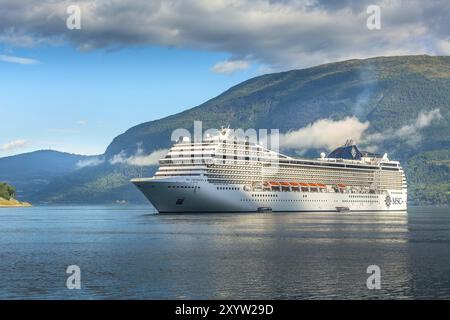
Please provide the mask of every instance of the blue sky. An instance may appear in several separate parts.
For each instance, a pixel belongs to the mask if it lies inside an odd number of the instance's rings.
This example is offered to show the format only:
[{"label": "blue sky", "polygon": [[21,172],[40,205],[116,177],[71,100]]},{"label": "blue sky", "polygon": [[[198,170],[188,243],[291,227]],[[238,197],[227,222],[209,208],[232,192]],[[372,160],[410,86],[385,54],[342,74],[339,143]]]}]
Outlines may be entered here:
[{"label": "blue sky", "polygon": [[[446,0],[421,1],[348,0],[151,0],[0,0],[0,157],[35,150],[48,148],[80,154],[101,154],[115,136],[140,123],[160,118],[200,104],[238,83],[260,74],[306,67],[342,60],[380,56],[420,54],[450,55],[450,2]],[[73,30],[67,27],[68,14],[67,10],[71,5],[79,8],[81,29]],[[368,28],[368,21],[372,19],[368,7],[374,5],[379,7],[379,29]]]},{"label": "blue sky", "polygon": [[115,136],[140,123],[164,117],[197,105],[219,94],[231,86],[257,74],[258,70],[254,67],[231,74],[212,73],[211,68],[219,61],[226,59],[227,54],[157,47],[129,48],[114,51],[100,50],[89,52],[81,52],[68,45],[59,47],[14,50],[7,55],[31,58],[40,62],[35,64],[23,64],[0,61],[0,110],[3,119],[0,146],[16,141],[27,141],[16,148],[0,151],[0,156],[4,156],[44,148],[83,154],[101,154]]}]

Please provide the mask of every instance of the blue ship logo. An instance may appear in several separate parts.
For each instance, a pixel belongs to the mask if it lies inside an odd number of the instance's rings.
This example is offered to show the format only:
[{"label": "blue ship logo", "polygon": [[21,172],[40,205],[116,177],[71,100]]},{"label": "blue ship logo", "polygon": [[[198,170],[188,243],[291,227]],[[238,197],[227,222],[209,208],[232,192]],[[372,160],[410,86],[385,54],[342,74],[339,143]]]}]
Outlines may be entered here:
[{"label": "blue ship logo", "polygon": [[390,207],[391,203],[391,198],[388,194],[385,199],[386,206],[389,207]]}]

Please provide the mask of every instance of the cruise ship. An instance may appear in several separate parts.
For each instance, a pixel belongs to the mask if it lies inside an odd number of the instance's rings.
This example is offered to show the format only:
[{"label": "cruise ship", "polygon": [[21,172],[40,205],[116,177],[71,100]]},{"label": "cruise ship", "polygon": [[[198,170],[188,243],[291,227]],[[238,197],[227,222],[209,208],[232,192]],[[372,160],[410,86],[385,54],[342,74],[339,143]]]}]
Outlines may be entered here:
[{"label": "cruise ship", "polygon": [[241,141],[233,136],[230,129],[224,128],[213,135],[196,142],[186,137],[180,137],[164,158],[159,160],[160,167],[152,178],[134,178],[131,181],[146,197],[160,213],[203,213],[226,212],[316,212],[387,211],[405,211],[407,207],[407,185],[404,172],[399,162],[390,160],[386,154],[382,155],[362,151],[350,140],[326,156],[323,152],[318,159],[300,159],[281,154],[256,143]]}]

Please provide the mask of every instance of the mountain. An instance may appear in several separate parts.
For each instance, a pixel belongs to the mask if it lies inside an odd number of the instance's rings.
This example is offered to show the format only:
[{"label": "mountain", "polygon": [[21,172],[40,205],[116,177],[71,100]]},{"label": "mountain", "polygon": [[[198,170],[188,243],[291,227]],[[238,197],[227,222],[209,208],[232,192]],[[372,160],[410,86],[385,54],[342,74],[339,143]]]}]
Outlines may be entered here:
[{"label": "mountain", "polygon": [[[113,202],[119,200],[135,202],[144,201],[127,181],[132,177],[152,174],[156,167],[137,168],[113,161],[116,157],[124,158],[134,155],[138,152],[148,154],[160,149],[168,148],[172,143],[170,139],[172,131],[178,128],[192,130],[195,119],[203,121],[203,128],[219,128],[223,125],[229,125],[233,128],[278,128],[283,133],[305,127],[321,119],[336,121],[355,116],[361,121],[370,124],[365,134],[382,138],[369,145],[389,154],[391,158],[398,159],[405,165],[410,186],[410,199],[418,203],[446,203],[450,201],[448,181],[438,180],[443,173],[447,174],[450,145],[450,57],[418,56],[400,56],[396,57],[381,57],[332,63],[310,68],[264,75],[243,82],[199,106],[159,120],[143,123],[132,128],[115,138],[101,157],[103,162],[96,166],[86,167],[57,177],[34,193],[41,200],[52,202]],[[316,156],[319,150],[309,150],[306,156]],[[429,114],[439,115],[432,121],[426,119]],[[333,135],[333,132],[323,132],[324,135]],[[0,181],[3,170],[0,163]],[[406,135],[414,139],[405,140]],[[420,172],[422,178],[416,178]]]},{"label": "mountain", "polygon": [[370,121],[369,132],[381,132],[407,124],[417,118],[420,112],[433,110],[439,108],[444,120],[426,129],[427,143],[412,147],[408,146],[394,145],[388,151],[403,159],[421,149],[450,148],[449,112],[450,98],[450,57],[412,56],[401,57],[383,57],[361,60],[352,60],[328,64],[306,69],[290,71],[260,76],[246,81],[197,107],[166,118],[141,124],[116,137],[106,150],[106,156],[111,157],[123,151],[132,155],[136,150],[136,144],[141,143],[146,152],[170,146],[171,131],[177,128],[185,128],[192,131],[194,120],[202,120],[205,128],[217,128],[228,124],[233,128],[279,128],[281,132],[300,128],[320,119],[329,119],[338,120],[348,116],[356,115],[361,121]]},{"label": "mountain", "polygon": [[77,169],[77,163],[90,157],[49,150],[38,151],[1,158],[0,159],[0,181],[9,183],[15,186],[18,199],[31,199],[35,193],[45,187],[54,179],[65,175]]}]

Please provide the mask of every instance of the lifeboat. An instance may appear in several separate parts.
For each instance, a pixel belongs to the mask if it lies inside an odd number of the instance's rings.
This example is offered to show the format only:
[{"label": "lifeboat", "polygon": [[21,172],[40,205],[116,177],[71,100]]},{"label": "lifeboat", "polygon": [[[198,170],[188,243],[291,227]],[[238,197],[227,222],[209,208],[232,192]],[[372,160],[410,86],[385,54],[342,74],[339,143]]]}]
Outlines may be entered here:
[{"label": "lifeboat", "polygon": [[268,182],[270,188],[277,190],[280,190],[281,184],[279,182],[273,181],[269,181],[271,182]]},{"label": "lifeboat", "polygon": [[310,187],[310,191],[313,192],[318,192],[319,188],[318,190],[318,185],[315,183],[308,183],[308,184]]},{"label": "lifeboat", "polygon": [[281,187],[282,191],[290,191],[290,184],[287,182],[280,182]]},{"label": "lifeboat", "polygon": [[309,184],[307,183],[300,182],[300,184],[299,182],[300,186],[305,187],[309,187]]},{"label": "lifeboat", "polygon": [[300,182],[299,181],[300,188],[301,186],[301,191],[306,192],[310,191],[309,190],[309,186],[308,183]]}]

